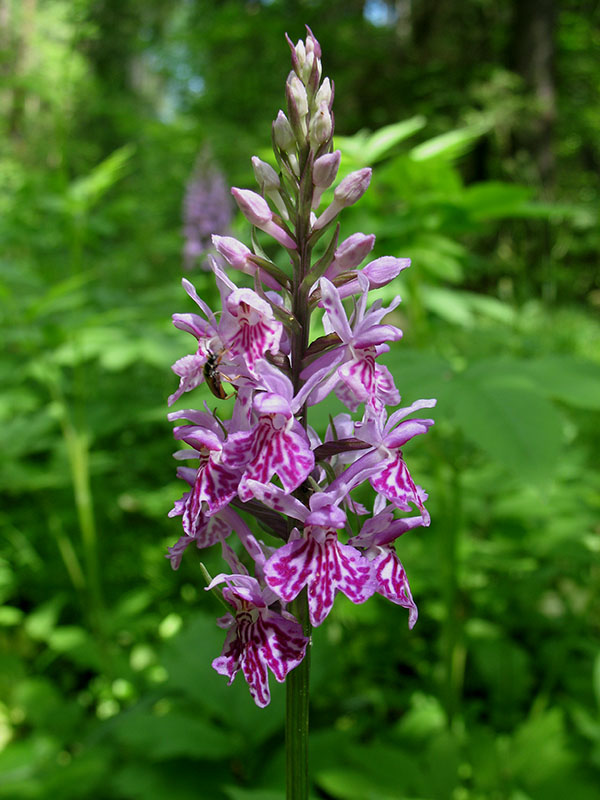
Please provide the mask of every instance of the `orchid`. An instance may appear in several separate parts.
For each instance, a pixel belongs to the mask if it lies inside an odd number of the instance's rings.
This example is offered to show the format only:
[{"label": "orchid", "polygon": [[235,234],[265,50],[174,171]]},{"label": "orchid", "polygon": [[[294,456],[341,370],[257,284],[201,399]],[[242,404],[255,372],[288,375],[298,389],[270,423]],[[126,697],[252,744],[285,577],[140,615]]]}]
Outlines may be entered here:
[{"label": "orchid", "polygon": [[[369,304],[370,292],[393,281],[411,262],[406,257],[380,256],[361,266],[375,246],[375,236],[355,233],[338,243],[340,214],[364,195],[372,176],[368,167],[349,174],[335,186],[331,203],[322,208],[325,191],[335,183],[342,153],[333,149],[333,84],[322,76],[321,47],[309,28],[305,41],[290,43],[293,69],[286,82],[287,113],[279,111],[273,124],[274,166],[254,156],[252,164],[259,191],[231,189],[240,210],[253,227],[252,247],[230,236],[212,237],[219,258],[208,258],[222,301],[218,313],[209,308],[188,280],[182,284],[199,311],[173,315],[174,326],[196,338],[196,351],[178,360],[172,368],[181,380],[168,404],[205,382],[223,405],[218,411],[187,409],[170,413],[176,439],[187,446],[174,456],[193,465],[179,467],[178,474],[189,486],[169,515],[182,517],[183,534],[166,554],[175,570],[191,543],[200,549],[220,544],[227,569],[208,583],[231,610],[218,623],[227,630],[223,652],[212,665],[231,682],[241,670],[256,703],[263,708],[270,700],[268,672],[287,684],[294,720],[288,718],[290,742],[306,734],[308,707],[308,649],[311,627],[321,625],[334,608],[338,592],[359,605],[376,593],[408,610],[411,629],[418,612],[395,543],[403,533],[429,525],[425,491],[413,481],[403,454],[404,444],[430,428],[434,420],[412,418],[412,414],[436,404],[426,399],[392,412],[402,399],[391,372],[379,360],[402,335],[393,316],[401,298],[397,297],[386,307],[379,299]],[[336,415],[322,436],[308,424],[309,410],[334,392],[350,412]],[[294,798],[305,798],[305,779],[292,762],[287,780]],[[366,482],[378,493],[371,513],[352,493]],[[265,544],[249,529],[250,516],[272,537]],[[311,316],[319,315],[324,334],[310,342]],[[256,228],[272,245],[258,245]],[[223,263],[237,271],[235,280],[223,269]],[[283,248],[283,257],[270,256],[274,247]],[[243,561],[237,554],[236,542],[246,551]]]}]

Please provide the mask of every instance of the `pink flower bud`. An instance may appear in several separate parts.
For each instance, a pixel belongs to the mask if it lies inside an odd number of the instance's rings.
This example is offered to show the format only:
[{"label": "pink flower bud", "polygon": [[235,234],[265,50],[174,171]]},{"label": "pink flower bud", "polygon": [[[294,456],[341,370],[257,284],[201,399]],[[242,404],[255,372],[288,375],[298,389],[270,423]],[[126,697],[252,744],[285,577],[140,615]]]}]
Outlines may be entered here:
[{"label": "pink flower bud", "polygon": [[308,112],[308,101],[305,87],[296,74],[291,73],[290,77],[288,80],[289,93],[293,101],[298,114],[300,117],[304,117]]},{"label": "pink flower bud", "polygon": [[314,52],[317,58],[321,58],[322,53],[320,44],[308,26],[306,27],[308,34],[306,38],[306,52]]},{"label": "pink flower bud", "polygon": [[337,150],[332,153],[321,156],[315,160],[313,168],[313,184],[322,189],[328,188],[334,181],[337,174],[341,158],[341,151]]},{"label": "pink flower bud", "polygon": [[284,152],[291,152],[295,147],[295,137],[291,126],[285,114],[280,110],[273,124],[275,144]]},{"label": "pink flower bud", "polygon": [[411,258],[398,258],[390,256],[385,256],[374,260],[365,266],[362,272],[369,280],[369,284],[371,289],[379,288],[385,286],[398,276],[400,272],[409,267],[411,263]]},{"label": "pink flower bud", "polygon": [[244,190],[233,187],[231,191],[241,211],[249,222],[267,233],[288,249],[296,249],[296,244],[286,231],[273,220],[273,214],[264,198],[256,193],[249,190]]},{"label": "pink flower bud", "polygon": [[318,111],[314,114],[310,122],[309,137],[311,145],[316,149],[328,140],[332,132],[332,119],[327,105],[323,102],[319,107]]},{"label": "pink flower bud", "polygon": [[317,108],[320,107],[321,103],[325,103],[329,109],[331,107],[332,91],[331,82],[330,84],[329,78],[325,78],[315,97],[314,103]]},{"label": "pink flower bud", "polygon": [[278,190],[280,187],[280,180],[278,175],[272,166],[255,156],[251,159],[256,180],[263,192],[267,192],[273,190]]},{"label": "pink flower bud", "polygon": [[364,168],[351,173],[341,181],[334,191],[334,199],[342,208],[352,205],[360,199],[366,191],[370,182],[372,172],[371,168]]},{"label": "pink flower bud", "polygon": [[334,260],[326,272],[326,276],[331,280],[330,270],[334,276],[340,272],[351,270],[359,265],[373,248],[375,241],[375,235],[366,235],[362,233],[355,233],[346,239],[339,245],[334,254]]},{"label": "pink flower bud", "polygon": [[261,227],[270,221],[273,215],[266,201],[261,196],[254,192],[249,190],[240,189],[233,187],[231,191],[241,211],[249,222],[257,227]]},{"label": "pink flower bud", "polygon": [[232,237],[212,235],[212,242],[219,254],[233,267],[242,270],[246,268],[248,263],[247,258],[253,252],[245,245]]}]

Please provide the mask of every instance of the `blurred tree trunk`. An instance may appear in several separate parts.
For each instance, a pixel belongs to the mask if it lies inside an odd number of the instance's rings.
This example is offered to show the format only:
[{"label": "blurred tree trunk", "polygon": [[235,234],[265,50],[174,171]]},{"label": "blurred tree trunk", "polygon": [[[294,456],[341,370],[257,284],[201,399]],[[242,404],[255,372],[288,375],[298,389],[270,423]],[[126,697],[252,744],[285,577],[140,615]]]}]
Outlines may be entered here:
[{"label": "blurred tree trunk", "polygon": [[525,143],[535,161],[541,182],[546,192],[551,192],[554,181],[555,165],[555,158],[553,137],[556,114],[556,97],[554,67],[555,53],[555,32],[557,12],[556,0],[514,0],[513,15],[514,68],[521,75],[539,107]]},{"label": "blurred tree trunk", "polygon": [[36,6],[36,0],[21,0],[20,11],[16,14],[13,6],[6,0],[0,0],[0,46],[2,57],[2,74],[8,79],[9,91],[6,114],[8,135],[15,139],[21,137],[26,103],[25,78],[33,34]]}]

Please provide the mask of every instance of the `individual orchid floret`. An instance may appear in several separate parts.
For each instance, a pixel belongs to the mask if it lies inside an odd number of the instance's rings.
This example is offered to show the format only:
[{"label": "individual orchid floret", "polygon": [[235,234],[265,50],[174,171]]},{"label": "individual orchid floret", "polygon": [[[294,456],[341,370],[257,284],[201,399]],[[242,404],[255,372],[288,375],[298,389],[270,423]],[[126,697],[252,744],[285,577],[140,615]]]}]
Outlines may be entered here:
[{"label": "individual orchid floret", "polygon": [[[178,570],[183,554],[188,547],[195,543],[198,549],[204,549],[224,540],[230,534],[232,529],[228,521],[218,513],[210,517],[202,517],[195,526],[193,534],[184,533],[174,545],[170,546],[165,557],[169,559],[173,570]],[[183,515],[190,493],[186,492],[180,500],[176,501],[174,508],[169,513],[170,517]]]},{"label": "individual orchid floret", "polygon": [[385,342],[399,340],[403,333],[394,326],[381,323],[382,318],[393,310],[399,299],[387,308],[382,308],[380,301],[376,301],[367,312],[366,305],[369,288],[368,279],[359,273],[357,277],[361,291],[361,296],[350,321],[343,306],[340,290],[326,278],[320,279],[321,299],[320,304],[325,310],[326,330],[336,333],[341,345],[319,358],[304,371],[303,377],[308,377],[323,365],[336,366],[329,378],[318,387],[309,400],[311,405],[319,401],[335,388],[339,398],[354,412],[363,401],[374,410],[381,410],[385,404],[396,405],[401,401],[389,369],[376,363],[376,358],[385,348]]},{"label": "individual orchid floret", "polygon": [[292,154],[296,145],[296,139],[289,121],[281,109],[273,123],[273,131],[275,143],[280,150],[288,154]]},{"label": "individual orchid floret", "polygon": [[262,194],[271,200],[284,220],[288,220],[289,216],[287,209],[280,193],[281,184],[279,176],[271,165],[255,156],[251,158],[254,174]]},{"label": "individual orchid floret", "polygon": [[356,604],[364,602],[374,593],[375,587],[369,561],[352,546],[340,544],[336,531],[345,525],[346,518],[344,512],[323,495],[312,495],[311,500],[311,511],[306,517],[303,537],[298,532],[266,562],[264,569],[265,580],[270,588],[285,602],[291,602],[306,585],[310,620],[313,626],[319,626],[331,611],[336,593],[340,591]]},{"label": "individual orchid floret", "polygon": [[276,473],[286,492],[291,492],[303,482],[314,467],[314,458],[306,432],[293,414],[289,401],[280,395],[265,392],[257,395],[254,400],[254,408],[257,418],[257,423],[251,430],[232,433],[228,438],[224,454],[225,463],[233,469],[239,469],[242,473],[238,489],[239,498],[244,501],[251,499],[253,493],[248,483],[250,479],[266,485]]},{"label": "individual orchid floret", "polygon": [[222,574],[214,578],[207,588],[212,589],[221,584],[226,584],[222,591],[223,599],[232,607],[233,612],[220,619],[218,625],[228,631],[221,656],[213,660],[212,666],[220,674],[229,678],[229,686],[241,669],[255,703],[260,707],[266,707],[270,701],[268,670],[272,672],[278,682],[283,682],[287,674],[303,660],[308,642],[299,623],[291,617],[285,617],[269,608],[267,599],[257,580],[247,575],[228,575]]},{"label": "individual orchid floret", "polygon": [[266,201],[258,194],[249,190],[238,189],[234,187],[231,191],[241,211],[251,224],[266,232],[282,245],[288,249],[295,250],[296,246],[295,242],[285,230],[274,221],[273,214]]},{"label": "individual orchid floret", "polygon": [[364,168],[351,173],[341,181],[334,191],[334,197],[333,201],[318,218],[313,226],[313,230],[319,230],[323,228],[337,216],[343,208],[349,207],[359,200],[366,191],[369,185],[372,172],[371,168]]},{"label": "individual orchid floret", "polygon": [[350,539],[349,543],[363,552],[371,563],[377,592],[394,603],[409,609],[409,629],[413,628],[417,620],[418,614],[417,606],[414,602],[405,570],[395,551],[394,543],[397,538],[416,527],[429,525],[429,516],[426,511],[421,515],[399,519],[394,518],[394,506],[386,506],[377,514],[365,522],[358,535]]},{"label": "individual orchid floret", "polygon": [[343,241],[335,250],[333,260],[324,275],[331,281],[342,272],[352,270],[359,266],[362,262],[372,250],[375,242],[375,235],[366,235],[360,232],[352,235]]},{"label": "individual orchid floret", "polygon": [[204,366],[211,353],[210,345],[219,342],[218,325],[215,315],[202,299],[198,295],[193,285],[187,279],[183,279],[182,283],[187,293],[199,306],[205,317],[191,313],[173,315],[173,323],[176,328],[192,334],[198,341],[197,352],[177,360],[171,368],[180,379],[179,387],[168,399],[169,406],[176,402],[182,394],[199,386],[204,380]]},{"label": "individual orchid floret", "polygon": [[270,275],[265,270],[261,269],[251,257],[254,255],[248,247],[233,237],[225,236],[219,236],[213,235],[212,242],[217,251],[227,262],[231,266],[250,276],[259,275],[261,281],[267,286],[272,289],[277,290],[281,289],[281,285]]},{"label": "individual orchid floret", "polygon": [[237,493],[240,471],[223,464],[222,455],[224,435],[217,421],[205,412],[187,410],[168,414],[170,422],[185,418],[193,424],[175,426],[174,437],[188,444],[191,449],[176,452],[175,457],[181,460],[199,460],[192,488],[184,503],[182,516],[184,531],[189,535],[194,536],[206,517],[213,515],[225,507]]},{"label": "individual orchid floret", "polygon": [[329,140],[332,134],[333,126],[332,118],[327,103],[323,102],[312,116],[309,128],[309,139],[312,147],[317,150]]},{"label": "individual orchid floret", "polygon": [[341,151],[337,150],[332,153],[323,155],[316,159],[313,166],[313,173],[312,175],[314,187],[311,207],[314,209],[318,208],[323,191],[332,185],[336,177],[339,168],[341,156]]},{"label": "individual orchid floret", "polygon": [[283,327],[282,323],[275,319],[271,306],[251,289],[234,289],[227,297],[225,303],[226,314],[224,314],[220,324],[220,335],[231,357],[241,359],[249,371],[253,374],[257,362],[263,358],[268,351],[275,355],[279,350]]},{"label": "individual orchid floret", "polygon": [[403,419],[408,415],[424,408],[433,408],[437,402],[432,399],[422,399],[405,408],[397,409],[383,425],[379,417],[367,418],[365,423],[355,425],[355,435],[376,447],[379,455],[384,457],[376,471],[369,476],[371,484],[375,490],[389,500],[396,507],[405,511],[411,511],[411,503],[423,511],[426,495],[422,488],[415,485],[403,457],[401,448],[415,436],[426,433],[435,422],[431,419]]}]

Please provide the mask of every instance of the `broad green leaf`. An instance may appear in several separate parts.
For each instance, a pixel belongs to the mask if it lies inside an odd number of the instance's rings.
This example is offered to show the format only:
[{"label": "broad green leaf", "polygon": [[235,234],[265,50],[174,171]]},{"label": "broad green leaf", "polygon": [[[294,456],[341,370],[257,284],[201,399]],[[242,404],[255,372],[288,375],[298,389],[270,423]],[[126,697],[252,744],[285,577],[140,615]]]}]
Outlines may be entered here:
[{"label": "broad green leaf", "polygon": [[372,165],[386,156],[395,146],[423,128],[427,122],[423,116],[418,115],[409,119],[393,124],[382,127],[369,136],[362,131],[353,137],[335,137],[335,146],[342,150],[343,155],[351,155],[354,161],[360,166]]},{"label": "broad green leaf", "polygon": [[539,484],[549,481],[554,475],[559,462],[563,441],[563,422],[561,416],[549,402],[538,393],[524,388],[489,385],[484,378],[468,371],[456,376],[454,381],[453,412],[466,437],[483,450],[494,460],[499,462],[523,480]]},{"label": "broad green leaf", "polygon": [[439,287],[427,286],[421,287],[421,293],[425,307],[436,314],[447,322],[467,328],[473,327],[475,319],[469,298],[460,293]]},{"label": "broad green leaf", "polygon": [[545,394],[576,407],[600,410],[600,364],[589,361],[579,360],[569,356],[550,356],[534,360],[526,365],[527,370],[543,389]]},{"label": "broad green leaf", "polygon": [[318,787],[326,792],[336,800],[404,800],[406,796],[399,790],[393,793],[387,790],[378,787],[372,777],[350,768],[322,770],[318,772],[315,779]]},{"label": "broad green leaf", "polygon": [[469,149],[488,129],[488,125],[478,124],[451,131],[432,138],[414,147],[410,152],[410,157],[413,161],[420,162],[435,158],[453,159],[461,155]]},{"label": "broad green leaf", "polygon": [[522,208],[525,202],[530,200],[533,194],[533,188],[516,184],[491,181],[485,181],[465,188],[461,202],[464,207],[468,208],[474,219],[483,220],[509,217]]},{"label": "broad green leaf", "polygon": [[226,731],[221,730],[198,716],[175,711],[162,715],[153,714],[150,710],[135,709],[124,713],[115,720],[115,734],[120,742],[146,757],[159,760],[181,757],[201,758],[210,760],[226,758],[239,750],[240,744],[239,738]]}]

